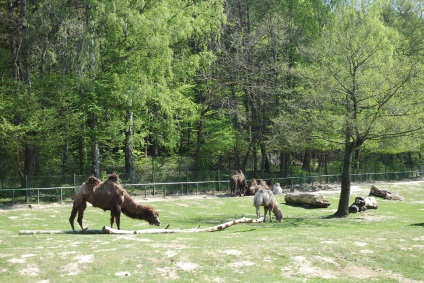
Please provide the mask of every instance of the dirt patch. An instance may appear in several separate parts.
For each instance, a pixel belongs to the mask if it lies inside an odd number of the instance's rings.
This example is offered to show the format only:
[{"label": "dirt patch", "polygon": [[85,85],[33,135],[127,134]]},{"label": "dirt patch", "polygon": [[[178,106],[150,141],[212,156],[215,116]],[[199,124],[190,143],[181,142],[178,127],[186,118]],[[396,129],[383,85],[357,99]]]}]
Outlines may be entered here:
[{"label": "dirt patch", "polygon": [[220,252],[225,254],[230,255],[240,256],[241,254],[241,252],[237,250],[226,250],[224,251],[220,251]]},{"label": "dirt patch", "polygon": [[256,263],[249,261],[238,261],[240,262],[235,262],[228,264],[230,267],[234,268],[235,271],[239,272],[243,272],[243,269],[239,269],[243,267],[248,267],[256,265],[254,264]]},{"label": "dirt patch", "polygon": [[32,277],[36,276],[40,273],[40,269],[37,266],[33,265],[29,265],[19,271],[19,274],[23,276],[28,276]]},{"label": "dirt patch", "polygon": [[156,269],[163,278],[171,280],[175,280],[179,279],[179,277],[175,268],[168,268],[170,267],[161,268],[157,267]]},{"label": "dirt patch", "polygon": [[86,264],[95,262],[94,261],[94,255],[89,254],[91,255],[79,255],[75,256],[70,260],[74,261],[60,268],[60,271],[64,274],[70,276],[74,276],[80,274],[82,271],[81,265],[85,266]]},{"label": "dirt patch", "polygon": [[199,265],[194,263],[188,262],[180,262],[176,264],[181,270],[190,272],[191,271],[195,270],[195,269],[199,268]]}]

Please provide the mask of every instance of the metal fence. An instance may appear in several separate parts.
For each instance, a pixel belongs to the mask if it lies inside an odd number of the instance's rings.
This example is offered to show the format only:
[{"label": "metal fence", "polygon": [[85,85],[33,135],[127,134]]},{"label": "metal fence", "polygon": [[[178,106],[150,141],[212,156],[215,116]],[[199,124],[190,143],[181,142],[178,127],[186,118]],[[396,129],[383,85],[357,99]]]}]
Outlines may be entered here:
[{"label": "metal fence", "polygon": [[[230,190],[229,185],[229,179],[222,180],[197,181],[169,182],[129,183],[122,183],[122,186],[132,195],[146,198],[156,196],[160,196],[164,197],[171,196],[198,195],[222,195],[229,194]],[[0,203],[5,204],[35,204],[56,202],[63,203],[72,201],[72,197],[76,189],[83,181],[77,185],[69,186],[43,187],[23,188],[6,188],[0,189]],[[322,185],[326,184],[330,185],[339,184],[341,175],[335,174],[333,175],[316,175],[280,178],[273,178],[275,183],[279,183],[284,188],[290,189],[297,188],[301,190],[305,187],[313,185]],[[407,171],[376,173],[364,173],[351,175],[352,182],[398,181],[405,180],[419,179],[424,175],[424,170]]]}]

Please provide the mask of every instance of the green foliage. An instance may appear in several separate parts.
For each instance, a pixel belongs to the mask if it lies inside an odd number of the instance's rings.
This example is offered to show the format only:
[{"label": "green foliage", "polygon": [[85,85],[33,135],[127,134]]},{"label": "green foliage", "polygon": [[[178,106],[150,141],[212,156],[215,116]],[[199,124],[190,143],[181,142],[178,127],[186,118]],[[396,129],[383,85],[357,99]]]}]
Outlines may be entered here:
[{"label": "green foliage", "polygon": [[[155,156],[174,158],[175,153],[189,160],[201,160],[203,168],[213,168],[223,155],[225,167],[234,167],[231,160],[240,160],[250,167],[254,148],[259,158],[278,152],[325,151],[340,150],[347,130],[352,132],[351,139],[368,139],[367,151],[378,153],[421,152],[424,144],[419,139],[423,126],[422,91],[424,78],[422,6],[416,1],[302,1],[298,0],[258,1],[179,1],[175,0],[153,1],[74,1],[45,0],[33,2],[14,2],[9,6],[3,1],[0,10],[0,104],[1,168],[7,168],[7,174],[20,175],[23,181],[25,174],[90,174],[95,160],[100,159],[101,172],[127,167],[127,161],[135,165],[141,161],[127,159]],[[29,81],[24,83],[23,76],[29,69]],[[202,122],[204,131],[198,135],[197,128]],[[95,157],[94,146],[99,144],[99,154]],[[27,11],[24,18],[21,9]]]},{"label": "green foliage", "polygon": [[330,29],[325,30],[323,36],[316,46],[314,53],[309,53],[310,58],[318,63],[313,71],[314,81],[318,91],[316,101],[320,101],[325,114],[319,116],[325,119],[324,127],[333,131],[327,138],[342,141],[345,135],[349,135],[350,139],[362,142],[366,140],[385,139],[407,135],[421,128],[420,124],[416,124],[417,115],[423,112],[412,105],[417,105],[419,98],[415,93],[410,92],[412,86],[416,84],[419,73],[414,59],[399,53],[399,49],[405,39],[393,29],[384,25],[381,19],[381,5],[374,4],[369,7],[358,9],[354,7],[348,7],[339,11],[338,21],[333,24]]}]

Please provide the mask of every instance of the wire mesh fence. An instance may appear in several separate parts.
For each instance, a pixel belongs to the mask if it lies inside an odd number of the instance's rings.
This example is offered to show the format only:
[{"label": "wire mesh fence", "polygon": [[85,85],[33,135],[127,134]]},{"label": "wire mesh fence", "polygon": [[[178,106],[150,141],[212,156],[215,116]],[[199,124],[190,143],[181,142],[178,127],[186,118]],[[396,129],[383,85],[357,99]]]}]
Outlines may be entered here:
[{"label": "wire mesh fence", "polygon": [[[194,176],[179,176],[176,181],[134,182],[126,182],[129,180],[124,174],[120,175],[122,185],[131,195],[145,198],[152,197],[162,197],[192,195],[224,195],[229,194],[230,190],[229,183],[231,172],[221,172],[217,171],[215,175],[215,180],[200,180],[190,181]],[[62,177],[48,177],[52,183],[57,182],[61,183],[70,182],[71,184],[36,187],[34,186],[28,186],[24,188],[6,188],[4,187],[0,189],[0,203],[7,204],[19,204],[26,203],[30,204],[71,202],[73,194],[80,184],[87,180],[88,176],[78,175],[74,175],[66,178]],[[339,185],[341,176],[340,174],[334,174],[332,175],[314,175],[290,177],[272,177],[275,183],[279,182],[282,187],[287,189],[300,188],[315,185]],[[352,182],[400,181],[405,180],[421,179],[424,173],[424,169],[416,170],[392,172],[374,173],[363,173],[351,175]],[[198,174],[195,178],[201,178]],[[106,179],[104,175],[102,179]],[[250,178],[248,182],[250,185]]]}]

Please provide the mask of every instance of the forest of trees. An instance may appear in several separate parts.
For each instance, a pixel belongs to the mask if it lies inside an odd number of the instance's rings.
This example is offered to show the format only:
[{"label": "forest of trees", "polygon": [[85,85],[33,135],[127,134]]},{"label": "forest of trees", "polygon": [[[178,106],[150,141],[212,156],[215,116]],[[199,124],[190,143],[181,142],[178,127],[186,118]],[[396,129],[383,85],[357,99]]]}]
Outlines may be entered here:
[{"label": "forest of trees", "polygon": [[[420,162],[423,150],[424,102],[424,6],[421,0],[262,0],[65,0],[0,0],[0,175],[19,176],[23,183],[27,175],[100,174],[101,170],[112,170],[134,176],[144,159],[154,157],[187,158],[193,171],[209,170],[219,167],[229,170],[250,168],[259,176],[271,170],[271,162],[282,176],[288,176],[293,163],[301,164],[303,170],[311,171],[314,163],[324,166],[333,158],[342,164],[342,199],[349,195],[351,169],[360,167],[362,155],[401,156],[401,162]],[[347,204],[342,201],[337,214],[346,214]]]}]

